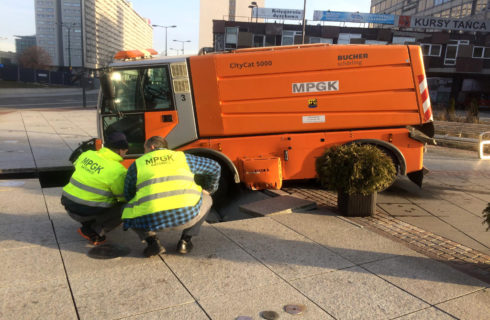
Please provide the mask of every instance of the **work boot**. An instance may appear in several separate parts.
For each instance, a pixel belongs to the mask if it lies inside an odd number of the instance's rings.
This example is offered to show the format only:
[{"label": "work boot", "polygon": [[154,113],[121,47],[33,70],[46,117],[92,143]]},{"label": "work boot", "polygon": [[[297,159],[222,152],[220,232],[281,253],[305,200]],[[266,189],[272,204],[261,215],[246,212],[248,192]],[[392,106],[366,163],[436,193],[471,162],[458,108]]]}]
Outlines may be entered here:
[{"label": "work boot", "polygon": [[106,241],[106,237],[104,235],[100,235],[88,226],[82,226],[82,227],[78,229],[78,233],[84,238],[88,240],[91,244],[96,246],[102,244]]},{"label": "work boot", "polygon": [[147,246],[144,250],[143,252],[146,257],[150,257],[155,255],[162,254],[166,252],[165,248],[162,246],[159,240],[156,236],[152,236],[145,239],[146,243],[147,241]]},{"label": "work boot", "polygon": [[178,252],[182,254],[186,254],[192,251],[193,247],[193,245],[191,241],[191,237],[189,236],[182,236],[182,237],[178,243],[177,248],[177,252]]}]

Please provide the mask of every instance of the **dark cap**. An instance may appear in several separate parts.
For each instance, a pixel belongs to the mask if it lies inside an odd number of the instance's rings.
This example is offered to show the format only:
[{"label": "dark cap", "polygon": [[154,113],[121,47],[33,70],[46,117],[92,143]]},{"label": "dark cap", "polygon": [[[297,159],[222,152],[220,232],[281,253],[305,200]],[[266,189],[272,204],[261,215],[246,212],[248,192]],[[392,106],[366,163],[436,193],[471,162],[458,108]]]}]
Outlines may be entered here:
[{"label": "dark cap", "polygon": [[115,131],[117,132],[113,132],[108,135],[105,141],[105,147],[112,149],[129,149],[128,142],[124,133]]}]

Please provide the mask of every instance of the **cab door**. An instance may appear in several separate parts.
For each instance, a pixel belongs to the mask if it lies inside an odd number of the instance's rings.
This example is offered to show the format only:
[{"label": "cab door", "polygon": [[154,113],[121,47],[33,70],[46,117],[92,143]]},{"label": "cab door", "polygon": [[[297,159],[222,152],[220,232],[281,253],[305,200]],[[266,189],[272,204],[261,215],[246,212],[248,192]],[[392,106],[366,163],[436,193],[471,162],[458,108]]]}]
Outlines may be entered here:
[{"label": "cab door", "polygon": [[112,131],[120,131],[126,134],[129,144],[128,158],[136,157],[144,153],[143,145],[145,140],[152,136],[158,135],[166,138],[171,149],[194,140],[197,136],[187,65],[185,61],[169,64],[164,63],[147,65],[135,64],[128,64],[122,68],[114,69],[111,74],[111,81],[115,91],[114,108],[109,108],[106,101],[102,98],[101,117],[101,125],[104,137]]}]

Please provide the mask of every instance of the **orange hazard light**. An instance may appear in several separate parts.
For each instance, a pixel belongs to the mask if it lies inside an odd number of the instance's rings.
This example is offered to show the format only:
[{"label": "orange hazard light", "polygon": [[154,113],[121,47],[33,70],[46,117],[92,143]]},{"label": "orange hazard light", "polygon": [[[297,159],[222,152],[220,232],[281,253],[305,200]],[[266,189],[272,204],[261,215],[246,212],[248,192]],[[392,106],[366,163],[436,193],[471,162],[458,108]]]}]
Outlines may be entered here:
[{"label": "orange hazard light", "polygon": [[158,54],[158,52],[153,49],[146,49],[142,50],[130,50],[120,51],[115,54],[114,59],[119,60],[140,59],[149,58],[153,56]]}]

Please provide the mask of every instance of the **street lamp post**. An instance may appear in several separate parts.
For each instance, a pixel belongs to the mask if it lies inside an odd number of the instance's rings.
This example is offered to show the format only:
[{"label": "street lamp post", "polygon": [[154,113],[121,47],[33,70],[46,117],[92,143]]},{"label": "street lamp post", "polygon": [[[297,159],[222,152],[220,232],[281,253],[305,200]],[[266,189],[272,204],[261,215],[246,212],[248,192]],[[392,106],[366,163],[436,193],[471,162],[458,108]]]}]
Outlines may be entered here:
[{"label": "street lamp post", "polygon": [[302,25],[303,23],[302,34],[302,44],[304,44],[305,38],[306,18],[305,20],[306,12],[306,0],[304,0],[303,18]]},{"label": "street lamp post", "polygon": [[187,41],[187,43],[192,41],[188,40],[184,41],[180,40],[175,40],[175,39],[172,41],[177,42],[181,42],[182,44],[182,55],[184,55],[184,45]]},{"label": "street lamp post", "polygon": [[178,26],[174,25],[168,26],[164,26],[160,25],[152,24],[152,27],[158,27],[165,28],[165,56],[167,56],[167,29],[170,28],[175,28]]},{"label": "street lamp post", "polygon": [[253,9],[256,8],[256,24],[258,21],[258,6],[257,2],[253,1],[248,7],[249,8],[251,8],[251,23],[253,20]]},{"label": "street lamp post", "polygon": [[62,23],[64,22],[58,24],[62,25],[60,26],[67,28],[68,34],[67,33],[68,43],[68,61],[70,71],[72,69],[71,64],[71,29],[76,26],[76,23]]}]

